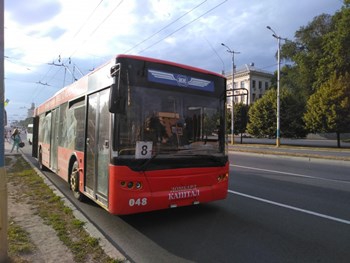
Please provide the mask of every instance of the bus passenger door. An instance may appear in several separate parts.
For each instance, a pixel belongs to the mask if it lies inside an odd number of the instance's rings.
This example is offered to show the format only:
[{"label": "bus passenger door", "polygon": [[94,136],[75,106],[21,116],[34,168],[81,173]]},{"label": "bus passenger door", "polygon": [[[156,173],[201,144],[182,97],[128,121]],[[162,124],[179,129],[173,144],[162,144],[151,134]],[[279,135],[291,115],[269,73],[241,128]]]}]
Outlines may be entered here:
[{"label": "bus passenger door", "polygon": [[39,130],[39,116],[37,116],[33,118],[33,130],[32,147],[32,156],[38,158],[38,148]]},{"label": "bus passenger door", "polygon": [[50,167],[53,171],[57,172],[58,151],[58,139],[59,119],[59,108],[52,110],[51,126],[51,130],[50,153]]},{"label": "bus passenger door", "polygon": [[107,206],[108,184],[109,160],[109,138],[110,122],[108,106],[109,93],[109,89],[90,95],[88,99],[87,137],[86,146],[86,183],[87,191],[96,199],[103,203]]}]

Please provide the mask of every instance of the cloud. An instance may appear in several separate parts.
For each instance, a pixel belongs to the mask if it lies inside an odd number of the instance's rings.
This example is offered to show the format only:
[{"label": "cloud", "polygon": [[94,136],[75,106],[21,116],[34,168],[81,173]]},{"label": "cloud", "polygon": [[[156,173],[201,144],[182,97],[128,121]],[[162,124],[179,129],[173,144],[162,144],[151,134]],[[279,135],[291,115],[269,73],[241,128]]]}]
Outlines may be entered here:
[{"label": "cloud", "polygon": [[[296,30],[310,22],[315,16],[325,12],[332,14],[341,7],[341,1],[313,0],[295,2],[287,0],[226,0],[177,1],[169,0],[114,0],[94,1],[72,0],[5,0],[5,57],[6,94],[14,106],[19,101],[28,105],[32,102],[39,103],[51,96],[65,84],[69,84],[73,78],[63,66],[55,66],[51,63],[63,63],[79,76],[77,68],[85,74],[107,61],[116,54],[125,53],[142,55],[176,62],[219,72],[224,68],[227,73],[232,69],[232,57],[221,44],[223,42],[233,50],[241,52],[235,56],[235,64],[238,66],[255,61],[256,67],[274,71],[277,43],[266,28],[268,24],[284,37],[292,39]],[[51,86],[38,84],[39,80]],[[12,112],[17,111],[9,106]],[[60,55],[61,61],[57,61]]]},{"label": "cloud", "polygon": [[6,12],[8,12],[11,20],[16,21],[20,25],[28,26],[29,25],[33,25],[44,22],[51,19],[60,13],[61,9],[61,5],[58,1],[44,0],[33,0],[29,1],[17,0],[7,0],[5,3],[6,8]]}]

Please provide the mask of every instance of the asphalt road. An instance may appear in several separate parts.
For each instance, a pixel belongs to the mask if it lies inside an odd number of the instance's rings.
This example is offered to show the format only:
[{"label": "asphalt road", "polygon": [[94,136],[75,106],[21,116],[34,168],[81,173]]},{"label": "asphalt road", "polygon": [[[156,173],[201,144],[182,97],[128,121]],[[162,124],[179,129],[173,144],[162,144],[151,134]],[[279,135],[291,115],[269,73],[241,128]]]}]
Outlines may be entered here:
[{"label": "asphalt road", "polygon": [[259,155],[234,153],[229,155],[231,160],[229,194],[226,200],[190,207],[172,209],[128,216],[113,216],[91,202],[81,203],[74,200],[67,184],[50,172],[45,173],[61,190],[103,232],[112,243],[125,253],[131,262],[332,262],[349,262],[350,258],[350,166],[324,160],[311,162],[307,159],[298,159],[279,157],[266,157]]}]

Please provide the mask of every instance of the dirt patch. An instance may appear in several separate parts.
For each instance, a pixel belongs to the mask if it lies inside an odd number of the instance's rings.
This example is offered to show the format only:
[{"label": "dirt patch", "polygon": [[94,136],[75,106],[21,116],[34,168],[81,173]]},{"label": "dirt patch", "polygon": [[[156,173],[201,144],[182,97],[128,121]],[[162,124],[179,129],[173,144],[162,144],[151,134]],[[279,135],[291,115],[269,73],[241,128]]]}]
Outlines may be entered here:
[{"label": "dirt patch", "polygon": [[21,255],[22,260],[26,260],[29,262],[74,262],[73,256],[69,249],[61,242],[57,236],[57,233],[52,228],[45,224],[41,217],[36,214],[37,210],[35,204],[31,203],[28,197],[27,197],[21,193],[21,185],[15,185],[11,181],[8,184],[8,216],[10,219],[10,224],[13,221],[31,235],[29,236],[35,247],[34,253],[24,254]]},{"label": "dirt patch", "polygon": [[[10,250],[10,262],[16,263],[29,262],[100,262],[113,263],[122,261],[108,256],[101,247],[99,238],[92,237],[86,230],[86,222],[80,220],[75,217],[72,209],[64,204],[62,197],[56,195],[54,190],[44,183],[44,178],[40,177],[26,161],[19,155],[6,156],[6,170],[8,181],[8,207],[9,227],[14,226],[18,227],[30,237],[26,244],[31,245],[29,250],[24,251],[18,250],[11,250],[11,246],[14,242],[9,244]],[[14,235],[15,240],[18,235]]]}]

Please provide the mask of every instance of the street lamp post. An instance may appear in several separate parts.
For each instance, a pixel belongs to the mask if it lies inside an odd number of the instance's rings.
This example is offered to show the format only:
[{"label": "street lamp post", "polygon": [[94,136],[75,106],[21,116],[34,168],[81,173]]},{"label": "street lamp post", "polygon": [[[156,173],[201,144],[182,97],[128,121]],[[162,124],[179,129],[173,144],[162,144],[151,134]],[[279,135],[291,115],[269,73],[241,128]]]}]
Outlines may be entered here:
[{"label": "street lamp post", "polygon": [[8,223],[8,206],[7,202],[8,198],[7,185],[7,179],[5,166],[4,149],[4,114],[5,110],[4,109],[4,11],[4,1],[0,0],[0,57],[0,114],[0,171],[0,262],[8,262],[8,241],[7,237]]},{"label": "street lamp post", "polygon": [[[227,46],[223,43],[221,43],[221,45],[227,48],[227,52],[231,53],[232,55],[232,95],[234,95],[234,73],[235,69],[234,60],[234,54],[238,54],[241,52],[236,52],[232,50]],[[233,100],[234,96],[232,96],[231,99],[232,99],[231,102],[231,143],[233,146],[234,142],[234,102]]]},{"label": "street lamp post", "polygon": [[276,112],[277,117],[277,121],[276,140],[276,147],[279,147],[280,145],[280,42],[281,40],[285,40],[287,39],[283,38],[276,33],[270,26],[267,26],[267,30],[268,28],[273,34],[272,36],[277,39],[278,46],[277,57],[277,114]]}]

